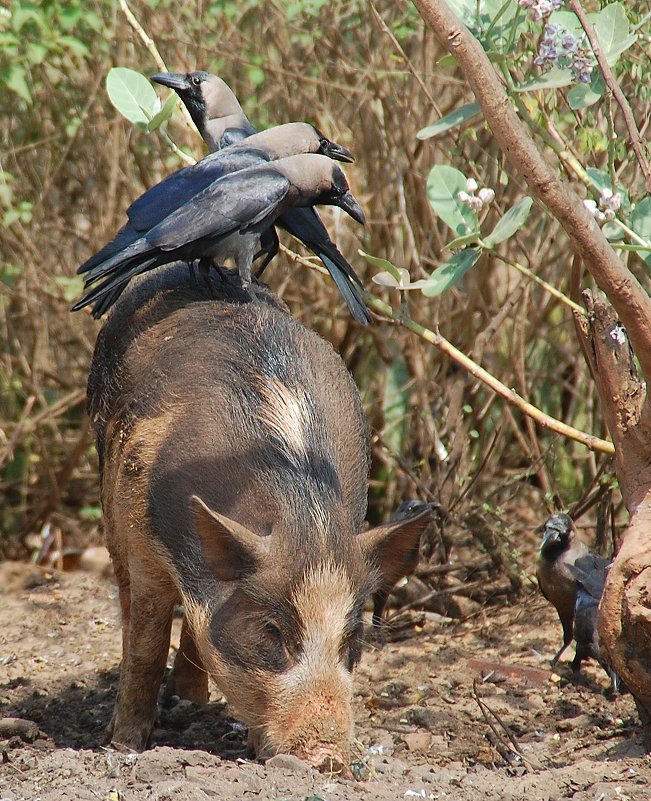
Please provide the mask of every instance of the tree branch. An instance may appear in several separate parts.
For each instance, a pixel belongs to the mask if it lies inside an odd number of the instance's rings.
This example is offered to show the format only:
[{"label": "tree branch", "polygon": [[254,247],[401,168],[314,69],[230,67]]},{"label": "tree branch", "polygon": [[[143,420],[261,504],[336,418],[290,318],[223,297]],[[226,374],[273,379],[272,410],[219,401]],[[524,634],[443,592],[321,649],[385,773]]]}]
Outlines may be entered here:
[{"label": "tree branch", "polygon": [[[630,141],[645,179],[645,188],[647,193],[651,193],[651,172],[648,161],[643,149],[643,141],[636,124],[631,108],[618,83],[601,47],[596,30],[582,6],[579,0],[567,0],[566,5],[576,14],[587,36],[606,83],[621,109],[629,136]],[[613,183],[613,192],[615,188]]]},{"label": "tree branch", "polygon": [[561,178],[558,166],[552,167],[539,151],[529,131],[514,110],[512,103],[480,44],[454,14],[443,0],[413,0],[418,11],[445,48],[455,57],[478,101],[495,138],[514,169],[525,178],[532,192],[560,222],[586,266],[615,308],[626,329],[646,380],[651,382],[651,327],[647,324],[651,317],[651,300],[644,289],[619,258],[606,239],[594,219],[583,205],[582,200]]}]

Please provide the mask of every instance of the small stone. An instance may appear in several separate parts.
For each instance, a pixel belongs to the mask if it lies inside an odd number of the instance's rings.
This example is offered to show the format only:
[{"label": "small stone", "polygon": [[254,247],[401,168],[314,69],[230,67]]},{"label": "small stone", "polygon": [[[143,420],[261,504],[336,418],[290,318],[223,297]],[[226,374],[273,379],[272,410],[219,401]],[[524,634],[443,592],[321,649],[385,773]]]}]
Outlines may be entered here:
[{"label": "small stone", "polygon": [[430,733],[426,731],[419,731],[417,732],[407,733],[403,735],[403,739],[407,744],[409,751],[427,753],[430,747],[432,738]]},{"label": "small stone", "polygon": [[269,768],[276,768],[285,771],[291,771],[303,775],[309,775],[312,771],[310,765],[299,758],[291,754],[277,754],[266,761],[265,766]]},{"label": "small stone", "polygon": [[353,777],[357,781],[367,781],[370,775],[370,770],[368,766],[364,763],[360,761],[355,761],[350,764],[350,771]]}]

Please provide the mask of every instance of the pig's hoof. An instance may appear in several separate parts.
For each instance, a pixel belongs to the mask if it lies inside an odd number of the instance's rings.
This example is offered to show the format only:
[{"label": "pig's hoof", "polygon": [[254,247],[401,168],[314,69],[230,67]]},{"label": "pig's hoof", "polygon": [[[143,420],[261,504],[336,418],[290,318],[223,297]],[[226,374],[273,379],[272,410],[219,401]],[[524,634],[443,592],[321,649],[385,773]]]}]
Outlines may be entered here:
[{"label": "pig's hoof", "polygon": [[111,739],[110,745],[114,750],[120,753],[127,754],[138,753],[146,749],[146,745],[139,748],[134,747],[128,744],[118,742],[114,739]]}]

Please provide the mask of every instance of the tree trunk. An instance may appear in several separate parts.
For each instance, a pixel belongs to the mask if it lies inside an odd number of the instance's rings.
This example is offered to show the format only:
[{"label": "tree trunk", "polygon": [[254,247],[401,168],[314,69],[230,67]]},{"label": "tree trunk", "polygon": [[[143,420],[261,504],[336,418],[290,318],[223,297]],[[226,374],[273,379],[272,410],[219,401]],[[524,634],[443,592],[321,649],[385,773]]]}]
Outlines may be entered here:
[{"label": "tree trunk", "polygon": [[575,313],[575,322],[585,355],[598,390],[605,419],[615,445],[617,473],[625,504],[631,513],[629,525],[618,554],[609,572],[599,612],[598,626],[602,653],[615,669],[635,697],[643,722],[648,725],[651,720],[651,441],[649,406],[646,386],[639,379],[632,351],[625,331],[608,301],[604,299],[594,299],[591,292],[584,292],[583,296],[588,313],[588,320]]}]

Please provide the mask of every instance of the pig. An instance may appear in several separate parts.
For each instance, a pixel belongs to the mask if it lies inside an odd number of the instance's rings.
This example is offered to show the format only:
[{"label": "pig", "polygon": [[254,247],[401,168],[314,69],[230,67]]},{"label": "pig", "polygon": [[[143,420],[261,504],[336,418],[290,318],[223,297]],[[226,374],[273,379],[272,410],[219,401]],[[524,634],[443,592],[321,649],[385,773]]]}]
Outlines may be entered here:
[{"label": "pig", "polygon": [[138,278],[119,300],[98,335],[89,376],[87,406],[96,437],[106,541],[113,562],[121,606],[123,650],[117,701],[108,736],[114,746],[138,751],[146,748],[156,719],[156,704],[169,650],[172,614],[179,604],[184,611],[180,645],[166,691],[199,703],[207,703],[209,676],[248,728],[250,748],[262,758],[281,752],[292,753],[320,770],[345,770],[351,758],[353,723],[351,707],[353,671],[362,653],[362,610],[367,599],[391,577],[404,575],[430,516],[426,513],[364,530],[367,496],[368,438],[359,393],[345,366],[331,345],[293,319],[281,300],[260,285],[253,302],[235,277],[206,283],[193,280],[185,265],[175,264]]}]

